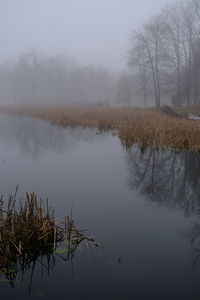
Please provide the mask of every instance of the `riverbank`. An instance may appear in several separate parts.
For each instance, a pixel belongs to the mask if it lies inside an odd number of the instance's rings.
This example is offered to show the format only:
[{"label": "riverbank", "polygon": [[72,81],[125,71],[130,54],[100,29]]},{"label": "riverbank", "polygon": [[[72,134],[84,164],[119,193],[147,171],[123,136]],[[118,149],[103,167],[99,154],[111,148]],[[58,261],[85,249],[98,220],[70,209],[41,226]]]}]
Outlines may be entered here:
[{"label": "riverbank", "polygon": [[128,108],[85,106],[49,106],[40,105],[36,106],[19,106],[1,107],[0,112],[5,113],[24,116],[29,116],[50,121],[51,123],[66,127],[79,127],[77,126],[98,128],[100,132],[107,130],[114,130],[121,140],[123,146],[129,148],[136,144],[137,144],[143,149],[150,146],[160,149],[169,148],[179,151],[185,150],[200,151],[200,122],[186,119],[185,115],[188,110],[183,110],[177,111],[177,115],[169,113],[162,109],[158,111],[151,109]]}]

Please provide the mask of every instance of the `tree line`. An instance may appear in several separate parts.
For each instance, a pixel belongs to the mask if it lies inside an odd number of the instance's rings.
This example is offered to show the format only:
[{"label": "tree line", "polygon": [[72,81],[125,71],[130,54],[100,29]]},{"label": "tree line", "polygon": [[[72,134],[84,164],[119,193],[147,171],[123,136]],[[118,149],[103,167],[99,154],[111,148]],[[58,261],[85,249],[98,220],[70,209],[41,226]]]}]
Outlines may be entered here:
[{"label": "tree line", "polygon": [[35,50],[28,51],[30,52],[20,54],[16,61],[9,61],[5,62],[0,65],[0,101],[11,102],[20,102],[33,103],[38,102],[45,103],[83,103],[87,104],[96,103],[109,103],[114,100],[116,92],[116,80],[115,75],[110,72],[104,67],[91,65],[83,66],[77,63],[75,59],[64,55],[58,55],[46,56]]},{"label": "tree line", "polygon": [[[128,53],[127,62],[132,74],[123,74],[118,85],[118,95],[123,94],[123,98],[127,103],[132,100],[130,96],[130,89],[132,90],[132,94],[142,102],[144,106],[150,105],[154,102],[155,106],[159,108],[161,104],[165,103],[170,101],[173,105],[193,105],[200,104],[200,0],[180,0],[174,3],[166,5],[160,12],[152,18],[138,30],[133,32],[131,36],[131,46]],[[129,87],[127,93],[125,87],[129,83]]]}]

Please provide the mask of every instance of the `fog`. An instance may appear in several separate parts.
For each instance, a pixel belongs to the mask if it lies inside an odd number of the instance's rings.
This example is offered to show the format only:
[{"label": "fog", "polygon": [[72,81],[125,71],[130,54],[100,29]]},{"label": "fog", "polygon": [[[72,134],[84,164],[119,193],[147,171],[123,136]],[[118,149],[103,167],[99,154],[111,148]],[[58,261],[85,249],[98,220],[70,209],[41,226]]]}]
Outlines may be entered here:
[{"label": "fog", "polygon": [[126,63],[125,58],[129,45],[129,38],[132,30],[136,29],[152,15],[158,12],[163,5],[170,1],[164,0],[66,0],[0,0],[0,28],[1,44],[0,59],[14,59],[16,55],[22,52],[26,52],[32,49],[36,49],[48,55],[60,53],[75,57],[82,64],[92,64],[103,65],[110,69],[117,71],[124,69]]},{"label": "fog", "polygon": [[[190,29],[186,23],[188,18],[183,10],[176,7],[176,1],[170,0],[106,0],[20,0],[16,1],[10,0],[5,1],[0,0],[0,29],[1,39],[0,62],[0,101],[10,103],[17,101],[30,103],[34,102],[81,103],[89,104],[94,103],[132,105],[154,105],[159,106],[164,103],[172,101],[178,102],[177,98],[184,93],[187,98],[187,103],[192,103],[190,94],[193,89],[192,85],[188,88],[187,95],[185,91],[181,91],[181,85],[185,86],[185,81],[190,77],[192,68],[186,73],[185,54],[192,65],[192,49],[198,38],[193,35],[184,37],[185,33]],[[178,48],[192,48],[186,53],[180,53],[179,61],[183,60],[182,67],[179,63],[178,75],[174,76],[176,64],[171,62],[170,53],[167,48],[169,41],[169,30],[162,31],[158,41],[154,41],[154,32],[151,37],[148,29],[157,26],[154,18],[160,18],[159,29],[170,26],[165,24],[169,15],[173,13],[175,6],[177,10],[177,17],[183,20],[180,24],[184,41]],[[199,0],[183,0],[178,3],[186,3],[192,13],[190,2],[194,4],[197,9]],[[133,35],[136,30],[142,32],[142,36],[147,40],[142,44],[142,39]],[[158,47],[158,57],[152,56],[156,44]],[[173,48],[173,39],[176,29],[175,23],[171,37],[171,43]],[[193,95],[197,104],[200,98],[199,94]],[[195,20],[194,28],[198,27],[199,15]],[[168,6],[168,14],[163,14],[163,9]],[[152,58],[147,54],[150,49]],[[142,65],[141,59],[146,62]],[[165,66],[160,61],[165,61]],[[190,38],[190,45],[187,43]]]}]

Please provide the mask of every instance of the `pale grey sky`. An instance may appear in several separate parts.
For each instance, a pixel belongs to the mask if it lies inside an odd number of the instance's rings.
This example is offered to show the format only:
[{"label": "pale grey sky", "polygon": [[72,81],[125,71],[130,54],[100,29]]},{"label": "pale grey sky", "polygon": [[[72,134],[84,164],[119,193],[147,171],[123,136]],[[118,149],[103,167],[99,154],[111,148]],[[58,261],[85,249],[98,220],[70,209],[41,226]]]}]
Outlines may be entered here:
[{"label": "pale grey sky", "polygon": [[31,49],[37,49],[47,54],[60,53],[69,55],[78,59],[81,64],[97,64],[104,65],[113,70],[120,70],[125,68],[125,57],[129,47],[129,41],[130,33],[144,23],[152,15],[158,12],[165,3],[172,2],[174,0],[0,0],[0,37],[1,41],[0,54],[0,60],[15,58],[20,52],[27,51]]}]

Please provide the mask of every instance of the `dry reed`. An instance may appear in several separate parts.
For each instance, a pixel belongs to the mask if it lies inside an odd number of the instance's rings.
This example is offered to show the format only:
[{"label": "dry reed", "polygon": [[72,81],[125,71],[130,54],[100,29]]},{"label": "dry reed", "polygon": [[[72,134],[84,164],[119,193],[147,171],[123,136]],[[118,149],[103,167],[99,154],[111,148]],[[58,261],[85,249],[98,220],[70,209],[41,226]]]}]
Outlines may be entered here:
[{"label": "dry reed", "polygon": [[166,109],[159,111],[152,109],[143,110],[145,109],[105,107],[87,106],[41,106],[23,106],[1,107],[0,111],[6,113],[19,115],[30,116],[50,121],[54,124],[73,127],[77,126],[98,128],[100,132],[107,130],[115,130],[125,147],[130,147],[137,143],[141,148],[145,148],[149,146],[160,148],[170,148],[181,151],[185,149],[189,150],[200,151],[200,122],[196,121],[188,120],[183,116],[185,113],[179,111],[179,117],[177,113],[166,114]]},{"label": "dry reed", "polygon": [[50,261],[53,255],[56,254],[57,244],[66,241],[67,248],[66,251],[68,259],[75,254],[78,247],[83,241],[90,242],[95,242],[93,238],[87,237],[82,230],[78,230],[75,226],[72,216],[65,219],[65,222],[57,224],[54,217],[54,211],[48,204],[48,200],[44,201],[37,198],[36,194],[26,194],[26,199],[19,202],[16,199],[16,192],[15,195],[10,197],[7,204],[4,203],[3,198],[0,199],[0,275],[5,275],[9,277],[15,277],[16,264],[20,265],[20,269],[24,270],[41,257],[45,255],[48,261]]},{"label": "dry reed", "polygon": [[48,207],[48,200],[46,204],[40,200],[38,200],[36,195],[34,193],[30,194],[26,194],[26,200],[17,206],[16,203],[16,196],[10,196],[6,209],[2,197],[1,200],[1,206],[0,210],[1,214],[0,219],[0,273],[4,273],[9,266],[16,262],[19,256],[24,257],[37,257],[47,253],[51,253],[56,246],[57,243],[63,239],[63,231],[57,226],[54,218],[52,209]]}]

